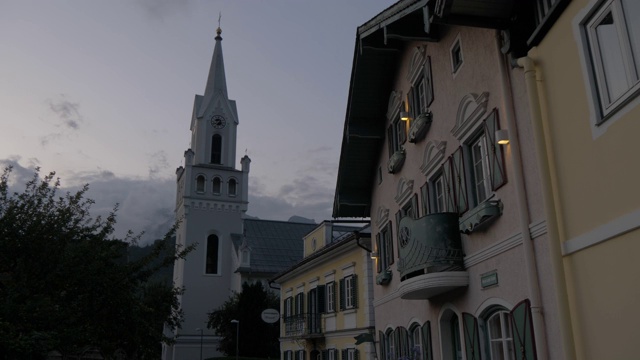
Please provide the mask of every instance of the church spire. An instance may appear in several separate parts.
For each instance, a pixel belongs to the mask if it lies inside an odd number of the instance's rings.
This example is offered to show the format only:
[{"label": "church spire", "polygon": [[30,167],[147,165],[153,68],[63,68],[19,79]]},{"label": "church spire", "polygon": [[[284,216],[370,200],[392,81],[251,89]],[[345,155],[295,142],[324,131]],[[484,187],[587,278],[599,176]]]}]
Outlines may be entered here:
[{"label": "church spire", "polygon": [[221,34],[222,31],[219,25],[216,31],[215,44],[213,55],[210,68],[202,104],[200,108],[200,116],[202,116],[204,111],[208,108],[214,97],[218,95],[222,95],[224,99],[228,99],[223,56],[221,44],[222,39]]}]

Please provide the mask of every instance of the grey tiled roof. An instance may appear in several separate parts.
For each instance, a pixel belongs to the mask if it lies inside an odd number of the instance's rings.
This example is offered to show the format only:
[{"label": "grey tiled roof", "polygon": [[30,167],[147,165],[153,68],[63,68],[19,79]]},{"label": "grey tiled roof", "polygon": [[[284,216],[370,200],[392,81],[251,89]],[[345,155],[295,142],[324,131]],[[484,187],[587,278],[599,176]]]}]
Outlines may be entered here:
[{"label": "grey tiled roof", "polygon": [[[251,250],[250,271],[254,273],[270,273],[274,274],[282,271],[302,259],[303,253],[303,237],[317,227],[317,224],[301,223],[253,219],[244,219],[244,237]],[[237,248],[238,237],[233,240]],[[243,267],[242,272],[248,272]]]}]

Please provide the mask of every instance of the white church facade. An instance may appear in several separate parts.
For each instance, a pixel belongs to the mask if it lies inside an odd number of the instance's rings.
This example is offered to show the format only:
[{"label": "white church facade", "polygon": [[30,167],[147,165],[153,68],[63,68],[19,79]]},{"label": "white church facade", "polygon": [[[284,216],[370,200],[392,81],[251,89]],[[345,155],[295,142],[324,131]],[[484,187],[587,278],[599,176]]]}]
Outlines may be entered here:
[{"label": "white church facade", "polygon": [[[244,218],[248,207],[248,188],[250,164],[251,160],[245,155],[240,161],[240,169],[236,169],[236,147],[238,120],[236,102],[228,98],[221,42],[221,29],[217,28],[213,55],[204,94],[195,96],[191,125],[191,146],[184,154],[184,165],[176,170],[177,191],[175,213],[179,224],[176,234],[176,245],[185,247],[197,243],[196,248],[185,259],[176,262],[173,275],[174,287],[184,287],[185,291],[179,300],[185,317],[181,328],[171,334],[176,342],[171,346],[163,345],[162,359],[169,360],[206,358],[221,355],[217,350],[219,339],[207,326],[208,314],[224,303],[234,291],[238,291],[244,281],[266,281],[269,277],[287,267],[302,257],[302,237],[316,225]],[[272,252],[289,255],[281,257],[287,261],[265,261]]]}]

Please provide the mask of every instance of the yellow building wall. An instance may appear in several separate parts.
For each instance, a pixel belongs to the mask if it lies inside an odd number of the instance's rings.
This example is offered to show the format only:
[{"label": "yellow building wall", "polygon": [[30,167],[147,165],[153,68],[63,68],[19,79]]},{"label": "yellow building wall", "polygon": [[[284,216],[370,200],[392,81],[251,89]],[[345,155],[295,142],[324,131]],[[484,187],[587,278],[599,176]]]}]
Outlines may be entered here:
[{"label": "yellow building wall", "polygon": [[[320,350],[334,348],[340,351],[347,348],[355,348],[359,350],[361,360],[366,358],[367,343],[354,346],[355,342],[354,336],[366,332],[365,328],[370,325],[368,298],[366,294],[368,290],[367,281],[367,268],[372,269],[371,260],[365,250],[355,245],[355,240],[351,240],[352,244],[343,246],[339,253],[328,253],[323,263],[303,271],[299,274],[281,284],[281,313],[284,314],[284,302],[290,289],[293,299],[303,283],[305,298],[304,304],[306,312],[307,300],[306,295],[312,288],[309,284],[317,279],[317,285],[326,285],[325,276],[333,273],[335,283],[336,299],[336,331],[324,335],[324,340],[317,343],[316,349]],[[339,310],[340,299],[339,280],[351,274],[357,274],[358,305],[357,309]],[[308,355],[313,348],[311,342],[298,339],[287,339],[283,323],[281,323],[281,351],[306,349]],[[356,328],[345,328],[345,313],[355,312],[356,322]],[[322,328],[325,329],[325,319],[332,314],[322,314]],[[305,238],[310,239],[311,233]],[[316,236],[321,236],[320,232]]]},{"label": "yellow building wall", "polygon": [[627,359],[638,358],[634,339],[636,324],[640,323],[640,310],[637,305],[640,289],[637,285],[640,269],[635,264],[635,256],[640,250],[640,231],[631,229],[639,225],[640,203],[640,169],[637,158],[640,153],[640,106],[632,102],[597,129],[592,126],[593,102],[598,101],[592,93],[578,23],[597,2],[592,0],[573,0],[540,44],[528,54],[536,63],[543,119],[550,153],[552,178],[559,224],[559,237],[563,244],[564,262],[576,355],[578,359]]}]

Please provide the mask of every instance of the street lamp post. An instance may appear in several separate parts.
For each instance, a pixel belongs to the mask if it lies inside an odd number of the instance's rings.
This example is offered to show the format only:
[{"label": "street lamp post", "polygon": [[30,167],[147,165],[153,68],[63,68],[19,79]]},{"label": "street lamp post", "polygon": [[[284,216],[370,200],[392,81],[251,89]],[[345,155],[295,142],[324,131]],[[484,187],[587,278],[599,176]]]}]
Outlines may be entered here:
[{"label": "street lamp post", "polygon": [[203,329],[199,328],[195,328],[197,329],[195,330],[200,332],[200,360],[204,359],[203,358],[202,356],[203,346]]},{"label": "street lamp post", "polygon": [[235,320],[231,320],[231,323],[236,325],[236,360],[238,360],[239,348],[239,321],[234,319]]}]

